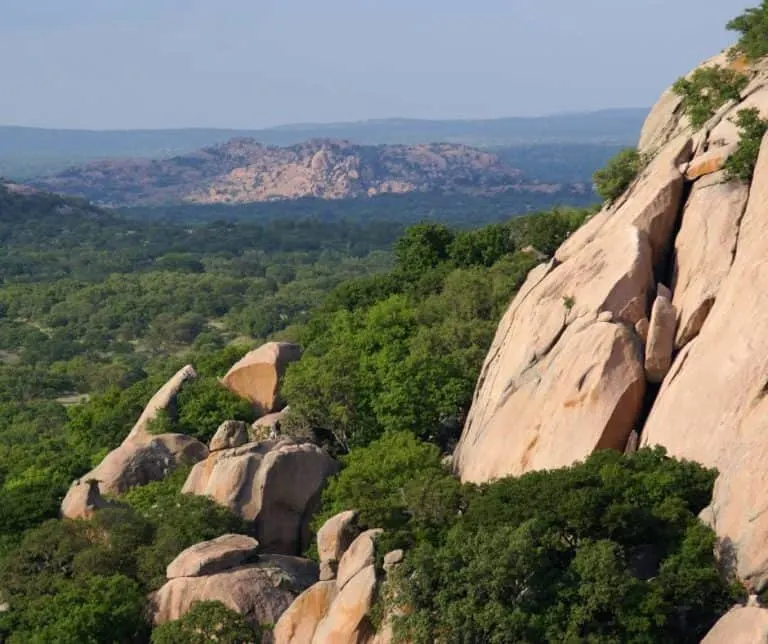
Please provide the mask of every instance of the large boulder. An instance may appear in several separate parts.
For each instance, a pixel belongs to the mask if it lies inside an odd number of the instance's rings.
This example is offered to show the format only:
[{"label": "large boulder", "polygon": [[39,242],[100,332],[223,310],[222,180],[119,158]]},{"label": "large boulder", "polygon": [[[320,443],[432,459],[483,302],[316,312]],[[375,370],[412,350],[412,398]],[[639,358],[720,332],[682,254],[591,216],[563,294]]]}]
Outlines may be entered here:
[{"label": "large boulder", "polygon": [[674,347],[676,326],[677,322],[675,308],[666,295],[657,295],[652,308],[646,347],[645,360],[645,371],[648,382],[659,384],[662,381],[670,369]]},{"label": "large boulder", "polygon": [[326,479],[337,471],[339,466],[322,448],[310,443],[299,444],[285,439],[246,444],[240,447],[213,452],[206,460],[197,464],[191,471],[183,488],[184,493],[206,495],[245,519],[254,523],[254,532],[264,552],[295,554],[302,552],[309,542],[309,522],[317,506],[319,495]]},{"label": "large boulder", "polygon": [[768,380],[768,337],[763,328],[763,321],[768,318],[768,199],[768,137],[763,142],[746,210],[740,225],[734,262],[717,293],[715,301],[697,338],[679,354],[652,408],[643,433],[643,445],[664,445],[672,456],[694,460],[719,470],[711,509],[706,515],[726,546],[735,552],[738,574],[751,590],[758,592],[768,584],[768,513],[764,512],[768,498],[768,477],[765,465],[768,454],[768,398],[765,394]]},{"label": "large boulder", "polygon": [[720,619],[704,638],[700,644],[765,644],[768,640],[768,610],[757,607],[747,607],[739,606],[733,608]]},{"label": "large boulder", "polygon": [[698,335],[711,309],[721,285],[731,268],[738,238],[739,227],[749,193],[749,186],[739,182],[725,182],[723,172],[701,179],[695,183],[685,207],[680,230],[675,240],[673,275],[672,281],[674,292],[673,302],[678,314],[678,325],[675,348],[680,349]]},{"label": "large boulder", "polygon": [[209,451],[212,452],[239,447],[249,442],[249,425],[243,421],[227,420],[220,425],[209,444]]},{"label": "large boulder", "polygon": [[71,519],[87,519],[92,517],[94,512],[101,509],[115,506],[115,504],[103,498],[100,493],[98,481],[91,479],[87,480],[81,479],[73,483],[67,493],[62,503],[61,510],[62,515]]},{"label": "large boulder", "polygon": [[248,353],[232,367],[222,379],[222,383],[234,393],[250,401],[263,415],[278,410],[281,404],[279,396],[279,387],[287,365],[301,358],[301,348],[295,344],[280,342],[270,342]]},{"label": "large boulder", "polygon": [[62,516],[70,518],[84,516],[83,503],[74,500],[87,498],[88,493],[83,496],[83,485],[91,485],[90,481],[96,481],[99,495],[119,495],[131,488],[162,479],[179,465],[190,465],[204,459],[208,453],[206,446],[194,438],[185,435],[172,433],[156,435],[150,433],[150,424],[162,410],[172,414],[176,396],[184,383],[195,377],[194,369],[188,365],[178,372],[152,397],[129,434],[120,446],[110,452],[95,468],[73,483],[62,507]]},{"label": "large boulder", "polygon": [[[303,593],[282,615],[273,632],[275,644],[291,644],[295,642],[306,642],[312,644],[388,644],[394,641],[390,616],[385,615],[378,634],[372,624],[371,611],[375,597],[387,588],[385,578],[379,578],[375,565],[376,557],[376,541],[382,530],[369,530],[362,533],[344,547],[348,540],[344,533],[353,523],[356,513],[346,512],[335,516],[324,525],[325,535],[318,534],[318,548],[321,552],[321,558],[331,556],[340,559],[337,579],[322,580]],[[389,554],[389,568],[399,564],[402,559],[402,552]]]},{"label": "large boulder", "polygon": [[255,558],[259,545],[257,540],[249,536],[236,534],[227,534],[215,539],[193,545],[180,553],[167,567],[166,575],[169,580],[181,577],[194,577],[205,576],[236,567],[251,559]]},{"label": "large boulder", "polygon": [[[565,263],[544,265],[533,271],[505,314],[485,362],[468,418],[454,457],[454,464],[462,480],[479,482],[537,469],[568,465],[589,455],[593,450],[608,447],[623,449],[641,407],[645,386],[641,344],[631,327],[647,315],[648,304],[654,285],[651,248],[647,236],[631,225],[588,243]],[[611,322],[598,321],[601,313],[611,312]]]},{"label": "large boulder", "polygon": [[335,581],[320,581],[302,593],[281,616],[274,629],[273,634],[275,644],[287,644],[304,642],[311,643],[318,626],[328,612],[333,601],[338,593]]},{"label": "large boulder", "polygon": [[317,568],[313,561],[278,555],[261,555],[256,562],[207,575],[191,577],[178,577],[170,580],[150,596],[150,611],[152,622],[157,625],[183,617],[196,601],[219,601],[232,610],[242,615],[252,623],[263,625],[274,624],[297,597],[317,580]]},{"label": "large boulder", "polygon": [[317,544],[320,563],[320,577],[321,581],[335,578],[339,562],[344,554],[359,532],[357,525],[358,511],[347,511],[338,514],[327,520],[317,532]]}]

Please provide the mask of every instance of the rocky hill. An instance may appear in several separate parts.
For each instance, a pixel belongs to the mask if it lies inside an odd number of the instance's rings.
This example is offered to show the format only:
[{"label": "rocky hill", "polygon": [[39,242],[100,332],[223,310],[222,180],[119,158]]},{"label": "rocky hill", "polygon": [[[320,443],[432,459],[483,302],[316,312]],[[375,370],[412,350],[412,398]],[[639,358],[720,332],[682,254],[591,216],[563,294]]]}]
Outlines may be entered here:
[{"label": "rocky hill", "polygon": [[506,190],[549,191],[560,187],[525,182],[520,171],[505,164],[494,154],[457,144],[438,144],[362,146],[342,141],[319,139],[284,148],[263,146],[252,139],[238,138],[228,142],[165,160],[121,159],[94,162],[81,167],[75,167],[54,176],[29,182],[35,186],[56,192],[75,195],[111,205],[147,205],[182,202],[200,204],[259,202],[307,197],[334,199],[377,195],[387,193],[430,192],[484,194]]},{"label": "rocky hill", "polygon": [[[454,463],[463,480],[478,482],[568,465],[601,448],[632,451],[639,446],[663,446],[675,457],[693,460],[720,471],[711,505],[701,515],[717,532],[721,557],[751,593],[758,594],[768,588],[768,476],[768,418],[766,398],[768,340],[762,324],[768,314],[768,136],[753,143],[736,123],[748,108],[756,118],[768,118],[768,65],[720,55],[702,65],[702,69],[722,68],[744,75],[744,87],[735,99],[725,102],[702,127],[692,127],[681,97],[673,90],[666,91],[647,119],[638,148],[650,161],[625,194],[590,220],[560,247],[552,260],[536,267],[504,316],[483,369]],[[752,182],[736,180],[722,169],[733,154],[745,155],[750,144],[760,149]],[[757,641],[731,632],[725,625],[719,641]],[[768,623],[767,611],[754,622]]]}]

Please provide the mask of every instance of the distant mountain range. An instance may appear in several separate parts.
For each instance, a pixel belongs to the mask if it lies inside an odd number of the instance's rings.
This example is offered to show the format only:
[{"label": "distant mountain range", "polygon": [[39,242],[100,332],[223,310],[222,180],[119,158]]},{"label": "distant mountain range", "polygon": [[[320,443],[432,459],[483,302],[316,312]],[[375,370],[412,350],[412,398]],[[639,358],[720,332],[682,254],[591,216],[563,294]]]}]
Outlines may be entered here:
[{"label": "distant mountain range", "polygon": [[[501,160],[496,154],[460,144],[442,143],[407,145],[359,145],[340,140],[316,139],[287,147],[265,146],[248,137],[237,139],[166,159],[120,159],[97,161],[71,168],[53,176],[28,181],[29,185],[50,191],[83,197],[99,203],[116,206],[187,204],[236,204],[306,198],[337,199],[418,192],[487,195],[508,191],[527,192],[555,192],[563,189],[562,185],[550,185],[525,179],[519,170]],[[571,188],[582,193],[590,191],[587,186],[579,185]]]},{"label": "distant mountain range", "polygon": [[21,179],[58,172],[70,166],[101,159],[130,157],[163,158],[185,154],[201,148],[226,142],[234,138],[251,138],[265,145],[291,146],[310,139],[323,138],[343,139],[361,145],[400,144],[409,145],[440,142],[454,143],[486,148],[547,144],[631,145],[636,142],[647,108],[631,108],[538,117],[519,117],[485,120],[444,120],[388,119],[345,123],[288,125],[258,130],[193,129],[104,131],[68,130],[0,126],[0,176]]}]

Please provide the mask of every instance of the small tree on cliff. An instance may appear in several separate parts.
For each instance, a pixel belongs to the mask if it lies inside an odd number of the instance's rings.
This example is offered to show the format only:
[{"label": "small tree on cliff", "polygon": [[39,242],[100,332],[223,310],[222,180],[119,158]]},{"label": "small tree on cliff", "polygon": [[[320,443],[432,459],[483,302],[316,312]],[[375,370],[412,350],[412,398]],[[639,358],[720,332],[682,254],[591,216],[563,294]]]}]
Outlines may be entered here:
[{"label": "small tree on cliff", "polygon": [[740,37],[734,48],[735,52],[742,54],[750,60],[756,60],[768,55],[768,0],[763,0],[761,4],[757,7],[747,9],[744,13],[730,21],[727,25],[727,29],[740,33]]}]

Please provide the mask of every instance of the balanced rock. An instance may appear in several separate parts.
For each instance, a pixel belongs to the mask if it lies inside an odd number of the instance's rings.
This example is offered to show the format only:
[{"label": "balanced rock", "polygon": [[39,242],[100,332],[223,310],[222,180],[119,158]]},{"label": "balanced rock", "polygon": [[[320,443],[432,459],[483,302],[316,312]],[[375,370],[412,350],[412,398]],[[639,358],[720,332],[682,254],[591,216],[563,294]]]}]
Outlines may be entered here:
[{"label": "balanced rock", "polygon": [[248,424],[242,421],[228,420],[222,423],[218,428],[209,445],[209,451],[212,452],[239,447],[249,442],[249,429]]},{"label": "balanced rock", "polygon": [[75,481],[69,489],[62,503],[61,512],[63,516],[72,519],[87,519],[92,517],[94,512],[101,509],[114,506],[115,504],[104,499],[101,495],[99,489],[98,481],[91,479],[83,479]]},{"label": "balanced rock", "polygon": [[74,500],[80,497],[82,501],[83,489],[74,489],[95,480],[100,495],[119,495],[131,488],[162,479],[181,464],[193,464],[205,458],[208,453],[207,447],[193,437],[173,433],[154,435],[150,433],[150,424],[162,411],[173,413],[176,396],[184,383],[195,377],[194,369],[189,364],[176,373],[150,400],[136,423],[122,444],[110,452],[96,467],[73,484],[62,506],[62,515],[71,519],[83,515],[83,504]]},{"label": "balanced rock", "polygon": [[222,383],[236,394],[250,401],[264,414],[279,410],[280,405],[279,389],[283,375],[288,364],[301,358],[301,348],[295,344],[279,342],[270,342],[248,353],[234,365],[230,369],[224,377]]},{"label": "balanced rock", "polygon": [[720,619],[704,638],[700,644],[765,644],[768,640],[768,610],[757,607],[747,607],[739,606],[733,608]]},{"label": "balanced rock", "polygon": [[320,577],[321,581],[335,578],[339,562],[343,555],[355,538],[358,531],[356,523],[358,515],[357,511],[347,511],[336,515],[327,520],[317,532],[317,544],[320,563]]},{"label": "balanced rock", "polygon": [[265,441],[213,452],[205,461],[196,464],[188,476],[182,491],[186,493],[205,495],[247,520],[253,522],[255,534],[264,552],[298,554],[309,544],[309,522],[318,502],[326,478],[335,473],[340,465],[321,448],[309,443],[299,444],[284,439],[277,441]]},{"label": "balanced rock", "polygon": [[204,576],[178,577],[170,580],[157,591],[150,596],[150,612],[153,623],[157,625],[181,618],[189,611],[194,603],[200,601],[219,601],[232,610],[242,615],[252,623],[261,625],[274,624],[297,597],[317,579],[317,569],[315,564],[309,560],[278,555],[260,555],[257,562]]},{"label": "balanced rock", "polygon": [[182,577],[198,577],[212,574],[236,567],[255,557],[259,545],[257,540],[249,536],[236,534],[227,534],[212,540],[199,543],[192,546],[183,551],[168,565],[166,575],[169,580]]},{"label": "balanced rock", "polygon": [[648,381],[652,383],[660,383],[664,378],[670,369],[674,344],[677,318],[674,307],[670,300],[663,295],[658,295],[654,302],[651,314],[645,354],[645,372]]}]

